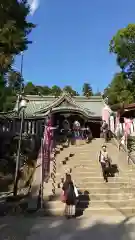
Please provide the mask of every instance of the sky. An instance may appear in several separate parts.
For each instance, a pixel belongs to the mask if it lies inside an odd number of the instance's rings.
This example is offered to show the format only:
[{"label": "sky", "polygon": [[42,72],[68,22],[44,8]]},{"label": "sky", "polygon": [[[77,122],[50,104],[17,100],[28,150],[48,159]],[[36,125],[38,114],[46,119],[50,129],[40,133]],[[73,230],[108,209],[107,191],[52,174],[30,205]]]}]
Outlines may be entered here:
[{"label": "sky", "polygon": [[[31,4],[31,15],[29,16],[29,20],[38,25],[32,32],[29,37],[33,42],[24,53],[23,76],[26,82],[30,81],[38,85],[48,86],[57,85],[61,87],[68,85],[80,93],[84,82],[90,83],[94,91],[102,91],[109,84],[112,79],[114,74],[119,71],[114,54],[109,54],[109,42],[119,29],[125,27],[130,23],[135,23],[135,0],[115,0],[111,1],[105,0],[28,0]],[[15,67],[20,70],[21,56],[16,58]]]}]

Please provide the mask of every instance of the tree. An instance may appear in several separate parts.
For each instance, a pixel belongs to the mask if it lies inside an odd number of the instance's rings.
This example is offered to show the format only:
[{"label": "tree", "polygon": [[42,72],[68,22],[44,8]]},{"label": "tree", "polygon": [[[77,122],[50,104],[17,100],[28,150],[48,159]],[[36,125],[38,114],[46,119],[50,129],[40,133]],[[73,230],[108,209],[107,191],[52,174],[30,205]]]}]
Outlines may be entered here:
[{"label": "tree", "polygon": [[119,103],[131,103],[133,100],[133,95],[131,91],[130,90],[130,82],[127,78],[125,74],[122,72],[114,75],[114,77],[109,85],[104,91],[104,98],[107,97],[108,97],[109,104],[112,105]]},{"label": "tree", "polygon": [[21,1],[13,0],[1,0],[0,9],[0,72],[3,74],[7,72],[13,62],[14,56],[27,49],[29,43],[31,43],[32,42],[28,40],[28,35],[32,30],[35,26],[35,25],[30,22],[28,22],[27,17],[30,11],[29,5],[28,5],[26,0],[19,0]]},{"label": "tree", "polygon": [[35,86],[36,90],[35,89],[36,93],[36,94],[41,95],[50,95],[51,93],[51,89],[47,86]]},{"label": "tree", "polygon": [[24,93],[28,95],[36,95],[37,93],[37,89],[35,85],[31,82],[29,82],[25,85],[24,89]]},{"label": "tree", "polygon": [[24,81],[20,73],[20,72],[14,70],[10,70],[12,71],[9,71],[8,76],[8,80],[7,80],[9,88],[11,88],[14,93],[18,93],[23,86]]},{"label": "tree", "polygon": [[92,87],[91,87],[89,83],[84,83],[83,86],[82,91],[84,96],[89,97],[93,95]]},{"label": "tree", "polygon": [[3,106],[5,99],[5,80],[3,76],[1,74],[0,76],[0,111],[3,111]]},{"label": "tree", "polygon": [[6,95],[5,101],[3,105],[3,111],[5,112],[13,110],[13,109],[15,106],[15,104],[17,99],[16,95],[7,95],[7,92]]},{"label": "tree", "polygon": [[60,96],[60,95],[62,91],[60,87],[56,85],[55,85],[53,86],[52,86],[51,90],[51,94],[55,96],[56,97]]},{"label": "tree", "polygon": [[126,28],[120,29],[112,39],[110,42],[110,47],[109,45],[110,52],[116,54],[117,60],[118,65],[119,65],[123,72],[125,72],[128,77],[129,78],[133,81],[135,86],[135,24],[129,24]]},{"label": "tree", "polygon": [[51,89],[47,86],[42,86],[43,94],[44,95],[50,95],[51,93]]},{"label": "tree", "polygon": [[72,96],[78,96],[79,95],[76,91],[72,89],[72,87],[67,85],[67,86],[64,87],[63,90],[68,93]]},{"label": "tree", "polygon": [[36,26],[28,21],[28,17],[30,10],[27,0],[1,0],[0,5],[0,111],[7,110],[11,110],[14,102],[16,98],[16,93],[18,92],[23,81],[19,72],[14,71],[12,68],[14,61],[15,56],[19,54],[20,52],[24,51],[28,48],[28,44],[33,42],[28,40],[28,35],[32,30]]}]

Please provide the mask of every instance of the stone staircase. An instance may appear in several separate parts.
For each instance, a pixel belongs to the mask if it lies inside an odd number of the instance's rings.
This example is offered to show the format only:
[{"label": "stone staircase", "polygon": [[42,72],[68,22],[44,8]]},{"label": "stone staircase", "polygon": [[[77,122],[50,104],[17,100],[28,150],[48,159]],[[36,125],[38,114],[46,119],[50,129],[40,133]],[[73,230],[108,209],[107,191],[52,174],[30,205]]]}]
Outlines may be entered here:
[{"label": "stone staircase", "polygon": [[[54,215],[63,215],[64,208],[64,204],[60,200],[60,196],[61,190],[57,186],[60,181],[61,177],[64,177],[65,169],[72,168],[72,178],[78,189],[82,192],[83,196],[84,202],[89,200],[89,204],[83,213],[84,216],[99,215],[117,215],[132,216],[135,212],[135,167],[133,163],[128,164],[127,159],[126,153],[122,151],[118,151],[116,144],[113,140],[107,144],[108,152],[112,159],[112,163],[118,165],[119,173],[115,173],[115,177],[109,177],[108,182],[109,183],[105,183],[102,176],[101,168],[99,163],[98,158],[99,151],[103,143],[103,139],[94,139],[90,144],[86,144],[78,146],[71,146],[62,150],[56,157],[56,176],[55,183],[56,195],[48,203],[48,208],[50,212]],[[74,156],[70,157],[69,158],[65,165],[61,164],[64,158],[69,156],[70,153],[74,153]],[[51,180],[49,184],[49,190],[51,187]],[[46,195],[49,194],[46,188]]]}]

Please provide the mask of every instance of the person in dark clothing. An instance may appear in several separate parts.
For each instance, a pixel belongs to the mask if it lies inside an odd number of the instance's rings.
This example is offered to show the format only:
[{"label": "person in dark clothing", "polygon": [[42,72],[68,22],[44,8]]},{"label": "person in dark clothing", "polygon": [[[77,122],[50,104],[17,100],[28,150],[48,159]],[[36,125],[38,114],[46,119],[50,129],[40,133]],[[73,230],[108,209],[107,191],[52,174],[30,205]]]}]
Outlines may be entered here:
[{"label": "person in dark clothing", "polygon": [[66,174],[66,179],[63,185],[62,189],[64,192],[65,197],[66,195],[65,208],[65,216],[68,218],[74,217],[75,215],[76,198],[76,197],[74,189],[74,185],[71,179],[71,175],[70,174]]},{"label": "person in dark clothing", "polygon": [[108,123],[107,125],[106,121],[103,121],[102,127],[101,127],[105,141],[106,142],[108,142]]}]

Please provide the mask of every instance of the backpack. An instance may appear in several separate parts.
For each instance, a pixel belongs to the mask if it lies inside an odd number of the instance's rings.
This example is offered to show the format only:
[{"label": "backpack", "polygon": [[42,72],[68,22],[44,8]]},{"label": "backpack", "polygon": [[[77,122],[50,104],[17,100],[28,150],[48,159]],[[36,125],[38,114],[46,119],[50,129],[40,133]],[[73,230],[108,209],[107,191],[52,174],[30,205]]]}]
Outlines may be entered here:
[{"label": "backpack", "polygon": [[104,130],[108,128],[108,124],[106,123],[104,123],[102,127]]},{"label": "backpack", "polygon": [[69,185],[66,191],[66,195],[67,199],[75,199],[76,198],[74,190],[74,186],[70,184]]}]

